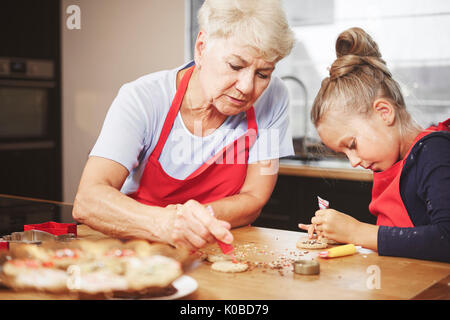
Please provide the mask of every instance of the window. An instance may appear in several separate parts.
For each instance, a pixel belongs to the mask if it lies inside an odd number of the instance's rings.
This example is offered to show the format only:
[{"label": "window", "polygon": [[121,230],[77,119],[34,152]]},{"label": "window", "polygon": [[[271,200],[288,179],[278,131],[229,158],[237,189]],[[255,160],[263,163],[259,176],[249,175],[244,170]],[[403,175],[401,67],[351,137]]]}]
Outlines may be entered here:
[{"label": "window", "polygon": [[[339,33],[350,27],[360,27],[370,34],[378,44],[382,55],[394,77],[401,86],[408,109],[414,118],[421,126],[426,127],[447,119],[450,115],[450,1],[444,0],[363,0],[282,0],[290,24],[296,35],[297,42],[291,54],[277,64],[275,73],[285,80],[291,94],[290,117],[296,153],[302,156],[311,156],[319,142],[318,136],[308,116],[314,99],[320,87],[321,80],[329,75],[327,69],[335,59],[335,42]],[[191,0],[191,35],[198,32],[196,21],[196,12],[203,2],[202,0]]]}]

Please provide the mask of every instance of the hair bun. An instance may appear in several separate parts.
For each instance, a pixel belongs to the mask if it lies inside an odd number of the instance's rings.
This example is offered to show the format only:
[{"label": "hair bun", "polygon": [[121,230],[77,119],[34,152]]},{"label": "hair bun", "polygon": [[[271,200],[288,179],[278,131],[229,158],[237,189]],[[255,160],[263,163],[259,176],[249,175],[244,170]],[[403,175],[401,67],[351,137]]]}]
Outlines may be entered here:
[{"label": "hair bun", "polygon": [[338,37],[336,44],[336,52],[337,58],[330,68],[330,79],[336,79],[342,77],[365,66],[370,66],[374,71],[377,70],[381,71],[385,76],[392,76],[386,65],[385,61],[381,57],[377,43],[363,29],[356,27],[343,31]]},{"label": "hair bun", "polygon": [[338,37],[336,44],[336,54],[338,58],[346,55],[369,56],[380,58],[381,56],[378,47],[377,43],[372,39],[370,35],[366,33],[363,29],[356,27],[345,30]]}]

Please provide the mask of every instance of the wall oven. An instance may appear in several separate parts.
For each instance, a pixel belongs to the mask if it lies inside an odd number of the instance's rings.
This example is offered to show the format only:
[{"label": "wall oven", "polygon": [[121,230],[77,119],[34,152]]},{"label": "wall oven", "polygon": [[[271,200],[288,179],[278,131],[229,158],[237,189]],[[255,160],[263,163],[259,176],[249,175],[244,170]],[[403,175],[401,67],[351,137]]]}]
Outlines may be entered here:
[{"label": "wall oven", "polygon": [[54,107],[55,89],[56,85],[54,79],[54,67],[52,61],[40,60],[32,60],[5,58],[0,58],[0,141],[4,149],[9,143],[11,148],[18,143],[31,147],[44,144],[51,145],[54,139],[56,129],[52,120],[52,108]]},{"label": "wall oven", "polygon": [[58,200],[60,196],[60,161],[61,113],[60,109],[58,87],[55,75],[55,66],[53,61],[21,58],[0,57],[0,193],[32,196]]}]

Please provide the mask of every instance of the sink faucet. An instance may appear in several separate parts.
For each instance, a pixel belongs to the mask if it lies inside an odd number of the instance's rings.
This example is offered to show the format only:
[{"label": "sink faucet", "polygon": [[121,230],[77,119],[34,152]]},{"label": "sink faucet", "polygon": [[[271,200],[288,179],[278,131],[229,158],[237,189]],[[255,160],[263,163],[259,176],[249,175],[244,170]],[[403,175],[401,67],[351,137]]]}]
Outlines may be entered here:
[{"label": "sink faucet", "polygon": [[304,97],[303,109],[304,113],[304,132],[302,144],[302,149],[301,151],[305,157],[306,157],[308,153],[306,143],[308,131],[308,123],[309,119],[308,110],[308,106],[307,89],[304,83],[298,78],[294,76],[288,75],[286,76],[282,76],[281,79],[285,81],[288,80],[294,81],[297,85],[299,85],[300,89],[303,93]]}]

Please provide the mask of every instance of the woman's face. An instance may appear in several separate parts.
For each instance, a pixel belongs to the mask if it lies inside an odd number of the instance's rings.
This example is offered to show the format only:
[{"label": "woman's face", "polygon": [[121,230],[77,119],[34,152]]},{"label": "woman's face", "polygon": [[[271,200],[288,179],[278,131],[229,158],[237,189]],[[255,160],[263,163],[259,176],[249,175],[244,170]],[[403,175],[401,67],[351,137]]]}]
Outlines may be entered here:
[{"label": "woman's face", "polygon": [[196,63],[199,68],[198,72],[200,87],[200,98],[203,102],[207,101],[215,107],[221,114],[229,116],[234,115],[249,109],[268,86],[275,66],[275,62],[268,62],[259,57],[256,50],[250,47],[242,45],[234,39],[214,39],[212,42],[206,43],[204,34],[200,33],[196,45]]},{"label": "woman's face", "polygon": [[317,130],[324,144],[334,151],[345,154],[353,167],[359,166],[376,172],[385,170],[389,168],[399,160],[401,143],[399,136],[393,128],[386,125],[384,121],[376,114],[367,118],[360,116],[356,116],[346,117],[336,112],[329,112],[319,124]]}]

